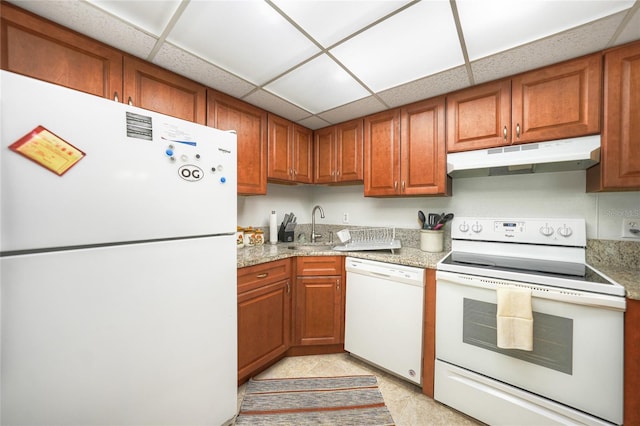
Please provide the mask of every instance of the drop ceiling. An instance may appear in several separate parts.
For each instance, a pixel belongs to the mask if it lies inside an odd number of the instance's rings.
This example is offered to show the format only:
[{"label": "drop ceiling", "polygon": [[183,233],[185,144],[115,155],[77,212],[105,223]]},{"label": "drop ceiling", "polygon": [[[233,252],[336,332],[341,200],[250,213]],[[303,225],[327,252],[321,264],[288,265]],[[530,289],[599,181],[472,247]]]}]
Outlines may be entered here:
[{"label": "drop ceiling", "polygon": [[310,0],[11,0],[16,5],[124,51],[289,119],[309,128],[315,129],[452,91],[640,39],[640,0],[438,0],[404,1],[364,0],[350,1]]}]

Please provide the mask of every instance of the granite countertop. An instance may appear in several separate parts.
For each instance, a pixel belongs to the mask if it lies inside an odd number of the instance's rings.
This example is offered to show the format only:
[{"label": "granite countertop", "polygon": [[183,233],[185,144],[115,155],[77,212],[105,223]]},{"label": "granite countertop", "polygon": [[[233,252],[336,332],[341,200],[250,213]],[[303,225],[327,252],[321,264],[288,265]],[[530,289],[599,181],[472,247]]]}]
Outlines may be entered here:
[{"label": "granite countertop", "polygon": [[640,269],[628,267],[615,266],[593,263],[592,266],[616,282],[624,286],[628,297],[630,299],[640,300]]},{"label": "granite countertop", "polygon": [[297,256],[348,256],[410,266],[435,269],[437,262],[447,255],[446,251],[435,253],[425,252],[417,248],[405,247],[398,249],[392,254],[390,250],[361,251],[348,252],[331,250],[330,246],[326,244],[317,244],[317,248],[308,249],[315,246],[308,244],[280,243],[273,245],[269,244],[253,247],[238,248],[237,267],[239,268]]},{"label": "granite countertop", "polygon": [[[393,254],[388,250],[345,252],[332,250],[328,244],[316,244],[315,246],[308,244],[299,245],[294,243],[279,243],[274,245],[268,244],[260,246],[239,248],[237,255],[237,267],[240,268],[298,256],[348,256],[415,267],[435,269],[438,262],[447,255],[447,251],[435,253],[424,252],[418,248],[406,247],[396,250]],[[595,268],[615,281],[624,286],[630,299],[640,300],[640,269],[601,262],[589,262]]]}]

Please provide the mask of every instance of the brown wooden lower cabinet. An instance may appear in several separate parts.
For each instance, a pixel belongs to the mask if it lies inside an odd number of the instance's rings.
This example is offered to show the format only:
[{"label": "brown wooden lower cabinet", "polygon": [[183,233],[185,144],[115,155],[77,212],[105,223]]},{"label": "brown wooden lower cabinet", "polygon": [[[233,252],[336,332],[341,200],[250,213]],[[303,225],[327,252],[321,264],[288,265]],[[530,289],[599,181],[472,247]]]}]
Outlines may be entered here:
[{"label": "brown wooden lower cabinet", "polygon": [[294,345],[328,345],[344,343],[344,277],[343,270],[344,258],[340,256],[312,256],[310,257],[298,257],[296,261],[297,273],[295,292]]},{"label": "brown wooden lower cabinet", "polygon": [[238,383],[242,383],[254,374],[269,366],[283,356],[290,344],[291,316],[291,266],[289,259],[238,269],[238,299],[237,303],[238,315]]}]

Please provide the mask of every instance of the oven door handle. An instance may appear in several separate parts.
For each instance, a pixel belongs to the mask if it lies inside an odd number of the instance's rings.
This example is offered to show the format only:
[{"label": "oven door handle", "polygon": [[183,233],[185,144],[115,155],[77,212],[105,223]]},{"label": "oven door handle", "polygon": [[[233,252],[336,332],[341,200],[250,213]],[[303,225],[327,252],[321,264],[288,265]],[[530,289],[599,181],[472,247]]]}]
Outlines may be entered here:
[{"label": "oven door handle", "polygon": [[436,277],[437,286],[444,282],[458,285],[479,288],[487,290],[495,291],[498,285],[508,285],[527,288],[531,289],[533,298],[553,300],[556,301],[619,311],[626,311],[626,301],[624,297],[613,296],[587,292],[577,290],[560,288],[494,278],[476,276],[437,270]]}]

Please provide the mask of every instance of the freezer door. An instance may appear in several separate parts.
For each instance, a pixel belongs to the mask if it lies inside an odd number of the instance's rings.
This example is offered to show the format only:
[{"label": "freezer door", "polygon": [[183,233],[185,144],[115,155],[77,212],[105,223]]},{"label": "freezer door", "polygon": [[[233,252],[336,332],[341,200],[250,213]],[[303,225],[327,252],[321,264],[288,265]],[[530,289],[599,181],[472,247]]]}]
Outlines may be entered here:
[{"label": "freezer door", "polygon": [[6,257],[0,258],[2,306],[1,424],[13,425],[36,424],[97,425],[220,425],[235,416],[237,399],[236,253],[234,236],[220,237]]},{"label": "freezer door", "polygon": [[[163,238],[236,232],[236,135],[225,132],[0,70],[1,112],[0,138],[2,225],[2,252],[127,241],[141,241]],[[65,170],[72,147],[85,154],[73,165]]]}]

